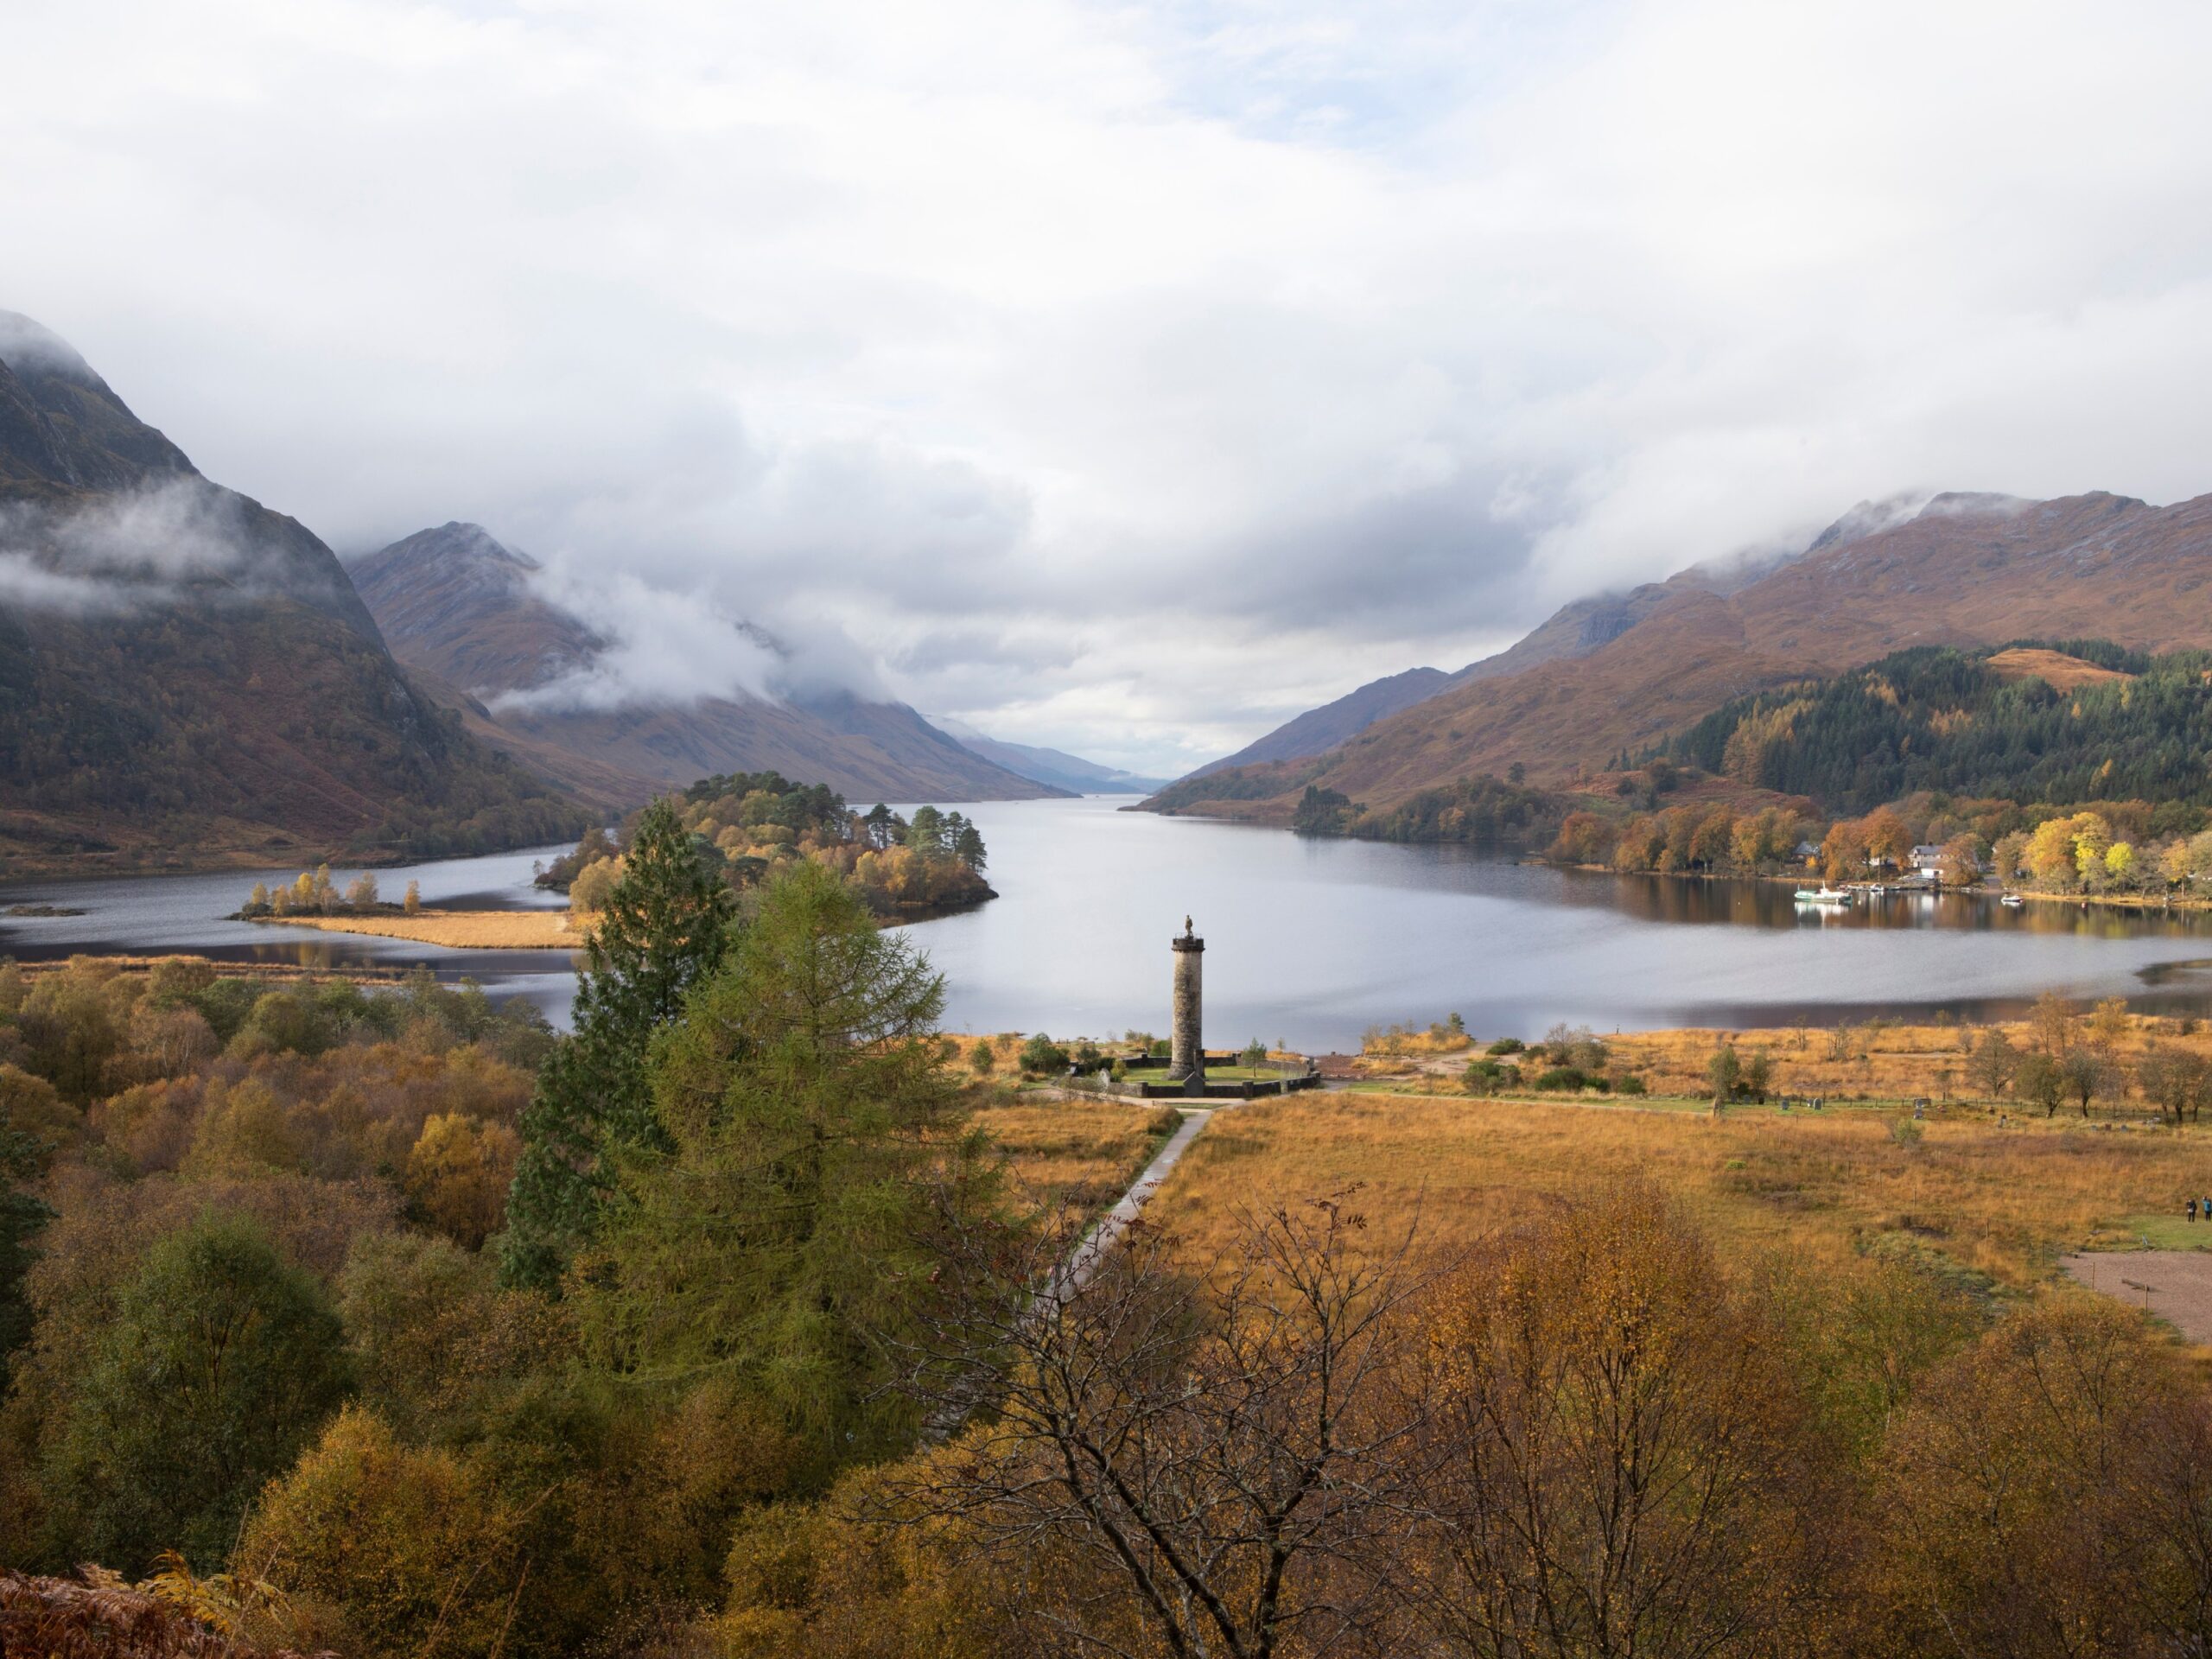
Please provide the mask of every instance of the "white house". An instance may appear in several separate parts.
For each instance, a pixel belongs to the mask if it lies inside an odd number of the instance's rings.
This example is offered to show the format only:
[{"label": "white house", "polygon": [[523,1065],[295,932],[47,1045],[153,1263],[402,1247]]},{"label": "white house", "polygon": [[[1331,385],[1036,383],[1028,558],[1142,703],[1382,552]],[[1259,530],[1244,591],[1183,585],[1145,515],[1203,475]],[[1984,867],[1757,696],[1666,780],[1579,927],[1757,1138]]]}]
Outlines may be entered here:
[{"label": "white house", "polygon": [[1940,872],[1944,850],[1939,844],[1915,845],[1910,850],[1909,861],[1915,871],[1923,874],[1934,874]]}]

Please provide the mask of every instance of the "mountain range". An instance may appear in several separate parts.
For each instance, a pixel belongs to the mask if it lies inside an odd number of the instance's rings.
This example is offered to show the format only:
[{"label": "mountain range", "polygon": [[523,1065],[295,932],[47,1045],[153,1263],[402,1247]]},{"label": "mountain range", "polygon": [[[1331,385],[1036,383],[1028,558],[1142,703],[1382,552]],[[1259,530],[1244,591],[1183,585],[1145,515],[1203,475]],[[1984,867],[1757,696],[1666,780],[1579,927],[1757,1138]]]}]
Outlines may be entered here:
[{"label": "mountain range", "polygon": [[[863,800],[952,802],[1153,790],[1154,782],[1059,751],[944,729],[880,692],[824,687],[772,632],[732,623],[729,651],[756,666],[758,689],[707,696],[636,693],[609,665],[639,644],[479,525],[448,522],[344,563],[303,524],[202,476],[178,445],[139,418],[73,349],[29,319],[0,312],[0,870],[418,855],[551,841],[664,789],[716,773],[772,770]],[[1794,553],[1696,563],[1662,582],[1573,601],[1507,650],[1452,672],[1418,666],[1363,686],[1148,797],[1146,807],[1288,823],[1308,788],[1382,809],[1490,773],[1529,787],[1608,795],[1615,774],[1730,703],[1924,645],[1986,651],[2017,641],[2095,638],[2142,653],[2212,645],[2212,496],[2164,505],[2094,492],[2041,501],[1966,493],[1863,504]]]},{"label": "mountain range", "polygon": [[994,739],[962,722],[946,718],[935,722],[970,750],[1022,776],[1065,791],[1080,794],[1149,794],[1165,786],[1168,779],[1143,777],[1052,747],[1020,744]]},{"label": "mountain range", "polygon": [[[30,318],[0,311],[0,875],[82,868],[164,868],[465,853],[569,838],[588,822],[710,773],[772,770],[861,799],[950,802],[1056,795],[1091,785],[1056,780],[1090,764],[1039,751],[1050,765],[1013,765],[963,745],[901,703],[842,690],[638,702],[556,696],[565,681],[590,678],[613,642],[548,594],[535,563],[467,523],[426,530],[346,566],[305,525],[202,476],[178,445],[139,417],[75,350]],[[731,645],[774,658],[782,647],[749,627]]]},{"label": "mountain range", "polygon": [[28,318],[0,312],[0,865],[14,874],[63,864],[142,866],[478,849],[572,834],[584,816],[561,791],[481,747],[407,681],[333,552],[301,524],[203,477],[177,445],[139,419],[73,349]]},{"label": "mountain range", "polygon": [[[1912,645],[1993,645],[2023,638],[2093,636],[2149,652],[2212,645],[2212,496],[2159,507],[2106,493],[2037,501],[1980,494],[1942,494],[1918,505],[1862,505],[1796,556],[1750,566],[1697,566],[1624,594],[1586,598],[1565,607],[1508,651],[1451,675],[1380,681],[1287,724],[1222,767],[1184,778],[1146,803],[1153,809],[1287,823],[1309,784],[1372,806],[1392,806],[1430,789],[1518,766],[1529,784],[1570,789],[1594,786],[1617,760],[1660,743],[1728,701],[1811,675],[1835,674]],[[1427,693],[1392,707],[1402,690]]]},{"label": "mountain range", "polygon": [[[547,594],[538,563],[472,524],[448,522],[349,562],[350,575],[394,652],[429,694],[458,713],[472,734],[603,807],[628,807],[658,791],[715,774],[768,771],[830,787],[853,800],[961,802],[1044,797],[1072,791],[1025,773],[955,740],[904,704],[832,690],[768,696],[741,695],[677,701],[614,700],[563,690],[587,679],[613,642]],[[781,654],[773,636],[752,628],[730,645]]]}]

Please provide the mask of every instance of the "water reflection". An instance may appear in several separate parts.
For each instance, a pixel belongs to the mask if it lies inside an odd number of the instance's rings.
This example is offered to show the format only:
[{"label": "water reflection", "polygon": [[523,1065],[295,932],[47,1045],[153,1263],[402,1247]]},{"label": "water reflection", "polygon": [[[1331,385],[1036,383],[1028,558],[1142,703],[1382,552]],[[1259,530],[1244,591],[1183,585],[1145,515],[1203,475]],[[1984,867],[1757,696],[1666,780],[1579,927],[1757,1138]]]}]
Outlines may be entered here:
[{"label": "water reflection", "polygon": [[[1169,939],[1188,912],[1208,938],[1205,999],[1210,1037],[1223,1043],[1280,1037],[1309,1049],[1353,1046],[1369,1025],[1462,1014],[1478,1033],[1535,1035],[1559,1019],[1613,1027],[1819,1023],[1881,1014],[2012,1017],[2048,988],[2080,999],[2121,995],[2143,1010],[2212,1013],[2212,915],[2043,904],[2012,909],[1965,895],[1891,894],[1835,911],[1799,908],[1791,886],[1559,871],[1451,848],[1303,840],[1279,831],[1119,811],[1116,800],[986,803],[968,810],[988,839],[997,902],[910,929],[947,977],[950,1029],[1093,1034],[1166,1029]],[[224,921],[257,879],[289,879],[283,870],[79,882],[27,882],[0,889],[0,910],[30,903],[83,911],[80,916],[0,917],[0,955],[51,958],[85,950],[142,954],[178,950],[328,969],[423,965],[447,979],[474,976],[497,995],[521,995],[564,1020],[575,986],[568,952],[467,950]],[[387,893],[416,878],[431,904],[502,907],[559,905],[530,883],[542,849],[377,873]]]},{"label": "water reflection", "polygon": [[1369,1025],[1459,1014],[1478,1032],[1529,1035],[1563,1018],[1608,1028],[1694,1024],[1731,1027],[1950,1012],[1963,1018],[2012,1017],[2048,988],[2079,998],[2120,995],[2145,1010],[2212,1011],[2212,977],[2176,965],[2212,957],[2212,916],[2036,903],[2017,910],[1961,894],[1891,893],[1835,911],[1798,907],[1791,883],[1697,880],[1558,870],[1457,849],[1299,839],[1275,830],[1118,812],[1106,801],[984,804],[971,810],[990,845],[998,904],[913,930],[949,978],[950,1020],[961,1029],[1102,1033],[1165,1028],[1167,940],[1187,910],[1207,937],[1208,1030],[1224,1042],[1281,1035],[1310,1046],[1350,1046]]},{"label": "water reflection", "polygon": [[1941,929],[2066,935],[2110,939],[2212,936],[2212,916],[2203,912],[2039,900],[2012,908],[2001,905],[1991,895],[1906,890],[1878,894],[1859,893],[1847,906],[1800,905],[1795,899],[1796,881],[1693,878],[1541,869],[1531,889],[1558,882],[1556,903],[1618,909],[1641,920],[1670,924],[1829,929]]},{"label": "water reflection", "polygon": [[[455,950],[409,941],[324,932],[228,920],[257,881],[288,882],[297,866],[178,876],[144,876],[92,880],[32,880],[0,886],[0,955],[23,960],[54,960],[80,953],[139,955],[189,951],[220,961],[264,963],[321,970],[427,968],[446,982],[474,977],[496,997],[524,996],[558,1023],[565,1023],[575,989],[570,952]],[[532,886],[536,866],[564,849],[550,847],[467,859],[443,860],[373,872],[385,897],[397,897],[414,880],[426,905],[458,909],[560,908],[564,899]],[[47,916],[9,914],[20,906],[77,912]],[[341,888],[359,871],[333,870]]]}]

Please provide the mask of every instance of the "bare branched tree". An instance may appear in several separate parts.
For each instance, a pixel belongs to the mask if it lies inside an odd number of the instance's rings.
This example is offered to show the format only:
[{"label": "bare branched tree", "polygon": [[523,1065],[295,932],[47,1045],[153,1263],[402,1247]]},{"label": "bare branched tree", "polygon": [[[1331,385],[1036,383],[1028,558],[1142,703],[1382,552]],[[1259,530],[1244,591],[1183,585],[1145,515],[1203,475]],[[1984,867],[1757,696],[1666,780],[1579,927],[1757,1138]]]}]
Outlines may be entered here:
[{"label": "bare branched tree", "polygon": [[1070,1274],[1063,1264],[1081,1259],[1081,1230],[1072,1220],[1025,1234],[970,1229],[956,1238],[950,1266],[970,1287],[961,1319],[941,1325],[914,1370],[939,1421],[969,1419],[945,1459],[931,1462],[927,1505],[1031,1580],[1035,1616],[1077,1652],[1252,1659],[1381,1649],[1385,1624],[1375,1567],[1419,1438],[1418,1406],[1383,1383],[1417,1280],[1406,1268],[1407,1239],[1371,1249],[1362,1218],[1341,1195],[1244,1217],[1239,1247],[1210,1271],[1194,1271],[1174,1235],[1138,1221],[1087,1274]]},{"label": "bare branched tree", "polygon": [[1413,1531],[1413,1611],[1431,1630],[1438,1651],[1478,1659],[1684,1659],[1789,1651],[1811,1613],[1807,1589],[1821,1546],[1807,1518],[1834,1500],[1820,1474],[1805,1406],[1775,1341],[1724,1284],[1701,1243],[1653,1193],[1636,1189],[1600,1210],[1571,1211],[1497,1243],[1434,1301],[1424,1357],[1430,1446],[1421,1523]]}]

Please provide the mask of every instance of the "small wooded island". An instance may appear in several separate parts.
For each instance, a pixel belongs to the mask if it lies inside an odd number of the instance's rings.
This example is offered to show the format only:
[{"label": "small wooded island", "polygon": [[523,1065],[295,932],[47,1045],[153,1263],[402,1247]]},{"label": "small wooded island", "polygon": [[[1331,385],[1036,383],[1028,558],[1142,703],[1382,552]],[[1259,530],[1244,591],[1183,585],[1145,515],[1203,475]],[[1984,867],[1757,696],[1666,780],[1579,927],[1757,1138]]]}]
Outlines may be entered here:
[{"label": "small wooded island", "polygon": [[734,891],[744,891],[800,862],[819,863],[843,875],[878,918],[911,920],[964,909],[997,897],[981,874],[988,857],[982,835],[963,814],[925,804],[910,820],[881,804],[860,814],[824,785],[796,785],[774,772],[713,776],[640,809],[612,832],[594,826],[573,849],[539,871],[537,885],[569,895],[569,909],[445,910],[423,906],[417,883],[410,880],[400,903],[385,900],[373,874],[364,872],[340,891],[326,864],[274,889],[257,882],[236,918],[473,949],[560,949],[582,945],[627,866],[630,851],[648,814],[661,816],[664,832],[687,837],[701,866]]},{"label": "small wooded island", "polygon": [[[988,855],[982,835],[963,814],[925,805],[916,808],[911,822],[880,802],[863,814],[849,808],[842,797],[824,785],[796,784],[773,771],[712,775],[664,799],[703,861],[737,891],[757,886],[775,873],[804,860],[828,866],[849,880],[877,917],[906,918],[968,907],[998,896],[982,878]],[[648,807],[635,814],[613,835],[595,828],[538,876],[539,886],[568,893],[577,912],[598,911],[622,873],[627,849]]]}]

